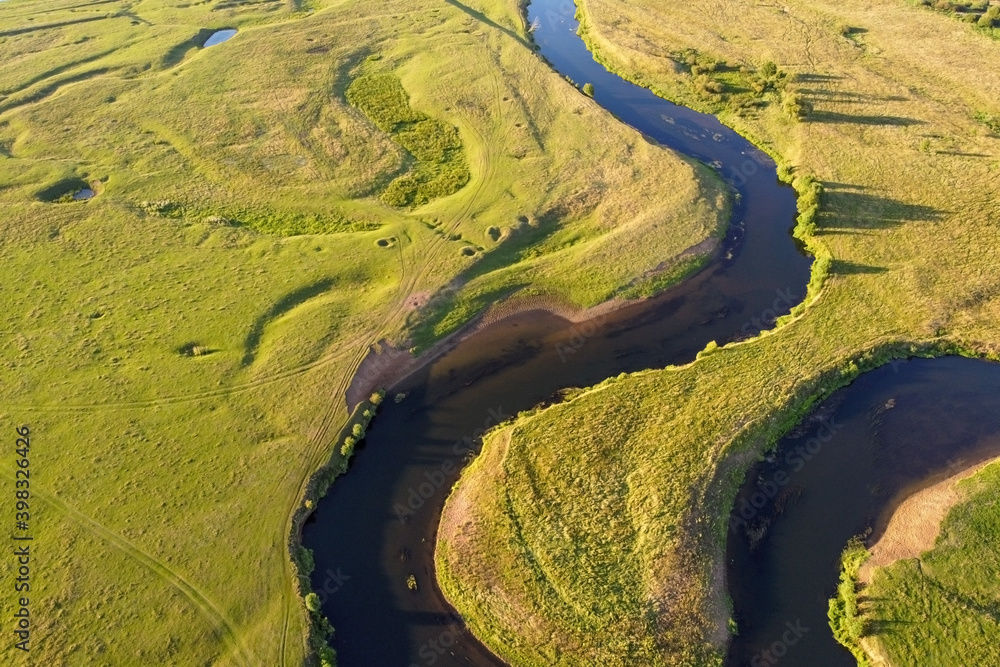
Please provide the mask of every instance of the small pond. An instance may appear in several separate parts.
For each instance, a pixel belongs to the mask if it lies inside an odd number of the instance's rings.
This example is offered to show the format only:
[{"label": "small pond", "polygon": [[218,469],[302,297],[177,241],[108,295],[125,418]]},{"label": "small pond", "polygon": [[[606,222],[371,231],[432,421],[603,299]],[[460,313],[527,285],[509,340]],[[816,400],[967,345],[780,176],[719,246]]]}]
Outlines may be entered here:
[{"label": "small pond", "polygon": [[213,33],[203,45],[203,49],[220,44],[230,39],[237,34],[237,29],[224,29]]}]

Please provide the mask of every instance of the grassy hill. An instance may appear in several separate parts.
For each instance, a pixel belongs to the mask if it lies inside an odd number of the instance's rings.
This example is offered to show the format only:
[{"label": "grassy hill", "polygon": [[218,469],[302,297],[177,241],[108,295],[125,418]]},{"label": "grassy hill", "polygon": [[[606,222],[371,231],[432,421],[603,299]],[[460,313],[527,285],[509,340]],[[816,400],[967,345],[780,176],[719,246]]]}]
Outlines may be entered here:
[{"label": "grassy hill", "polygon": [[[725,224],[724,190],[708,171],[644,142],[539,61],[527,44],[514,1],[494,0],[476,7],[426,0],[386,3],[367,0],[256,2],[8,0],[0,4],[0,274],[4,286],[0,312],[0,420],[14,449],[17,427],[30,427],[33,664],[299,665],[308,651],[306,614],[289,554],[289,537],[310,476],[329,461],[348,413],[343,392],[372,343],[426,344],[460,326],[497,298],[529,290],[586,307],[604,299],[645,271],[717,233]],[[348,98],[351,85],[366,75],[394,81],[397,102],[425,126],[405,141]],[[417,201],[384,198],[394,182],[434,170],[437,141],[446,146],[439,157],[464,166],[467,175]],[[6,505],[13,512],[15,455],[0,461]],[[218,28],[237,28],[232,40],[205,48],[205,41]],[[2,664],[24,664],[9,642],[0,649]],[[0,560],[0,576],[9,581],[16,562]],[[13,597],[3,596],[0,611],[13,615]],[[97,194],[88,201],[72,201],[86,187]]]},{"label": "grassy hill", "polygon": [[[866,370],[897,356],[959,353],[996,358],[1000,350],[1000,283],[994,270],[1000,250],[1000,138],[990,119],[1000,116],[1000,45],[978,27],[900,0],[762,3],[664,3],[653,0],[579,0],[584,38],[607,66],[671,99],[713,112],[778,158],[783,173],[805,185],[813,178],[822,184],[819,213],[800,230],[821,258],[813,272],[817,298],[773,333],[704,353],[694,364],[617,378],[492,433],[448,501],[439,537],[437,561],[443,589],[480,639],[514,665],[720,665],[728,633],[729,608],[723,578],[725,524],[736,488],[749,464],[821,398]],[[925,642],[910,655],[944,655]]]}]

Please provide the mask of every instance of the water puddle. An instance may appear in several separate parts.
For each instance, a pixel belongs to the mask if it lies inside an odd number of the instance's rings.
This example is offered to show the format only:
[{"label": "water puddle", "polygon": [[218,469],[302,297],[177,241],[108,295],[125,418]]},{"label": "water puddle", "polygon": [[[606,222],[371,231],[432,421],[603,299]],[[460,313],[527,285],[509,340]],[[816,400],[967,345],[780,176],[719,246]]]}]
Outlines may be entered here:
[{"label": "water puddle", "polygon": [[203,45],[203,49],[220,44],[230,39],[239,32],[235,29],[223,29],[212,34]]}]

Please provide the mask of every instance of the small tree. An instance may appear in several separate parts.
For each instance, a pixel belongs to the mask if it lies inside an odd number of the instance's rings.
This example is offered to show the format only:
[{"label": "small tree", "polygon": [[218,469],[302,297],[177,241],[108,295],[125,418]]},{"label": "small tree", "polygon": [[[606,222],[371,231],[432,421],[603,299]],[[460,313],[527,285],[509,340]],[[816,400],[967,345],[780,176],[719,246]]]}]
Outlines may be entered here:
[{"label": "small tree", "polygon": [[309,611],[313,613],[317,613],[321,606],[320,601],[318,595],[314,592],[310,592],[305,598],[305,603],[306,607]]},{"label": "small tree", "polygon": [[348,436],[343,444],[340,449],[341,454],[344,459],[350,458],[353,454],[355,445],[355,441],[352,437]]},{"label": "small tree", "polygon": [[778,68],[776,64],[772,61],[767,61],[762,64],[759,70],[759,74],[766,79],[770,79],[776,76],[778,72]]},{"label": "small tree", "polygon": [[304,574],[308,575],[315,569],[315,563],[313,553],[310,549],[303,547],[298,548],[299,563]]},{"label": "small tree", "polygon": [[800,93],[787,92],[782,95],[782,106],[785,112],[794,120],[800,120],[807,116],[811,110],[811,106]]},{"label": "small tree", "polygon": [[990,28],[994,26],[994,24],[1000,21],[1000,6],[992,6],[979,18],[978,25],[981,27],[986,28]]},{"label": "small tree", "polygon": [[354,424],[352,428],[352,434],[358,441],[364,437],[365,433],[363,426],[360,424]]},{"label": "small tree", "polygon": [[594,88],[593,84],[588,82],[584,84],[582,88],[582,92],[589,97],[593,97],[594,93]]}]

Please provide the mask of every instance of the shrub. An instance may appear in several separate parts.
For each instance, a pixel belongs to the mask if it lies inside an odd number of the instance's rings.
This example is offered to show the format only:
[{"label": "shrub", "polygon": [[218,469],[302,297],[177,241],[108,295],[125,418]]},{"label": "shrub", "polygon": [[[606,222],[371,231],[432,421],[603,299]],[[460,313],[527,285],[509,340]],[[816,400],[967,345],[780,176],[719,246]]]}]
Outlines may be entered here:
[{"label": "shrub", "polygon": [[356,442],[354,438],[349,435],[345,440],[341,447],[340,452],[344,460],[349,459],[353,455]]},{"label": "shrub", "polygon": [[315,569],[315,563],[313,553],[310,549],[303,547],[299,547],[298,552],[298,560],[303,574],[307,576]]},{"label": "shrub", "polygon": [[364,437],[365,433],[363,426],[360,424],[354,424],[352,427],[352,434],[357,440],[361,440]]},{"label": "shrub", "polygon": [[376,392],[372,394],[369,398],[369,402],[376,406],[380,405],[384,397],[384,392]]},{"label": "shrub", "polygon": [[703,75],[696,78],[696,83],[702,92],[710,94],[720,94],[724,91],[724,87],[720,82],[712,80],[707,75]]},{"label": "shrub", "polygon": [[703,350],[697,353],[696,358],[699,359],[703,358],[713,353],[718,350],[718,344],[713,340],[708,343]]},{"label": "shrub", "polygon": [[866,624],[859,610],[857,584],[858,570],[870,555],[859,538],[855,537],[850,540],[841,557],[841,573],[836,596],[829,600],[828,615],[830,626],[836,640],[850,650],[857,660],[860,667],[865,667],[871,664],[860,645],[860,640],[865,634]]},{"label": "shrub", "polygon": [[305,605],[308,610],[313,613],[317,613],[321,607],[320,601],[318,596],[314,591],[305,596]]},{"label": "shrub", "polygon": [[806,117],[811,110],[811,106],[801,94],[793,92],[785,92],[782,96],[782,107],[786,114],[794,120],[801,120]]},{"label": "shrub", "polygon": [[979,122],[983,124],[987,127],[994,133],[1000,135],[1000,116],[995,116],[983,111],[976,111],[973,117]]},{"label": "shrub", "polygon": [[823,189],[822,184],[809,175],[804,175],[795,179],[792,183],[798,194],[797,205],[798,214],[795,236],[801,239],[807,238],[815,233],[817,225],[816,219],[819,213]]},{"label": "shrub", "polygon": [[321,663],[321,667],[337,667],[337,661],[336,652],[330,646],[324,646],[319,652],[319,656]]},{"label": "shrub", "polygon": [[979,27],[989,28],[993,27],[996,23],[1000,22],[1000,6],[992,6],[979,18],[978,23]]},{"label": "shrub", "polygon": [[594,93],[594,88],[593,84],[588,82],[584,84],[582,88],[582,92],[589,97],[593,97]]}]

